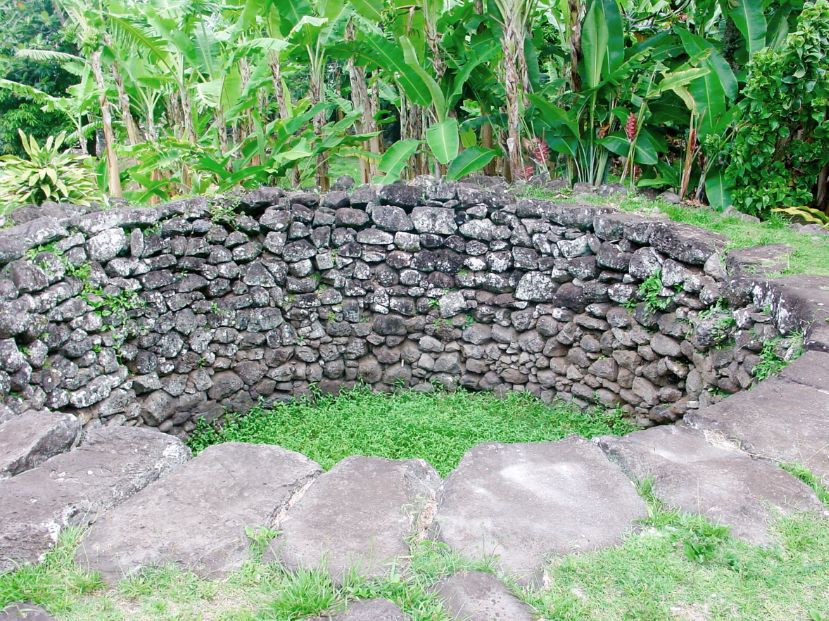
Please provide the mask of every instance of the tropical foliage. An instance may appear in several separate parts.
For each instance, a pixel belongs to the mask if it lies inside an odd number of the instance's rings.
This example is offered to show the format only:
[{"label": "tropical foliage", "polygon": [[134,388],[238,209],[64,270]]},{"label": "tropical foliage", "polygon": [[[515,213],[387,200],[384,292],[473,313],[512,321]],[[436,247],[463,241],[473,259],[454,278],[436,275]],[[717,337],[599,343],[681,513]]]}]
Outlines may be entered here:
[{"label": "tropical foliage", "polygon": [[20,136],[23,148],[29,157],[23,158],[12,155],[0,156],[0,201],[14,204],[35,203],[40,204],[46,201],[67,201],[77,204],[88,205],[90,201],[100,197],[89,162],[89,158],[61,150],[65,137],[63,133],[56,138],[49,137],[43,146],[38,145],[34,137],[28,136],[21,131]]},{"label": "tropical foliage", "polygon": [[[677,4],[659,0],[237,0],[146,0],[55,0],[25,27],[44,30],[43,38],[28,34],[0,51],[8,68],[0,90],[26,110],[60,116],[78,153],[99,153],[99,188],[110,195],[151,202],[177,195],[217,192],[272,184],[329,186],[332,158],[352,158],[359,163],[359,182],[384,182],[425,174],[455,179],[480,171],[518,181],[557,175],[598,186],[613,175],[638,188],[673,189],[683,196],[723,207],[731,203],[732,188],[737,206],[762,214],[774,202],[826,205],[818,189],[823,164],[815,148],[826,129],[826,0],[803,5],[801,0],[687,0]],[[63,90],[49,89],[41,77],[47,69],[73,78]],[[796,181],[787,188],[776,187],[793,170]],[[1,26],[0,39],[8,41],[12,26]],[[8,4],[12,14],[30,9],[26,5]]]}]

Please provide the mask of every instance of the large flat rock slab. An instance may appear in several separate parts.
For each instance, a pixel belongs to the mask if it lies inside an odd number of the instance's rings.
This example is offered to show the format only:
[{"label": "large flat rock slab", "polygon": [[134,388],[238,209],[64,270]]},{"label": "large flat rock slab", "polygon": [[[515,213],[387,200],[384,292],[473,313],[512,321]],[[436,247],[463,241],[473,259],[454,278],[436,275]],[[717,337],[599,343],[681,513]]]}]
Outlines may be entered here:
[{"label": "large flat rock slab", "polygon": [[829,389],[820,389],[774,377],[764,381],[750,391],[735,394],[713,406],[686,414],[685,421],[692,427],[709,432],[717,432],[750,454],[780,463],[800,463],[825,480],[829,482]]},{"label": "large flat rock slab", "polygon": [[240,567],[248,557],[247,528],[271,527],[279,512],[285,510],[293,499],[322,472],[321,467],[305,456],[276,446],[230,442],[209,447],[184,466],[102,517],[88,532],[76,554],[76,559],[82,566],[100,571],[107,582],[112,584],[125,575],[133,573],[146,566],[175,563],[204,577],[220,577]]},{"label": "large flat rock slab", "polygon": [[9,605],[0,611],[0,621],[56,621],[55,618],[48,614],[42,607],[28,603],[15,603]]},{"label": "large flat rock slab", "polygon": [[82,425],[74,415],[42,411],[28,411],[9,420],[0,426],[0,479],[8,478],[35,467],[50,458],[69,449],[77,439]]},{"label": "large flat rock slab", "polygon": [[635,529],[636,521],[647,517],[646,506],[627,477],[607,459],[599,447],[583,438],[573,436],[556,442],[512,444],[486,443],[472,448],[464,456],[459,465],[446,479],[439,493],[439,503],[434,526],[437,538],[462,554],[478,558],[497,556],[502,570],[514,574],[522,582],[538,582],[542,574],[542,566],[547,556],[599,549],[620,543],[624,534]]},{"label": "large flat rock slab", "polygon": [[[349,604],[346,610],[331,617],[325,617],[325,620],[338,621],[411,621],[411,617],[403,612],[397,605],[390,601],[385,599],[372,599],[356,601]],[[323,621],[321,618],[308,621]]]},{"label": "large flat rock slab", "polygon": [[800,511],[812,511],[821,514],[827,511],[809,486],[770,462],[755,459],[740,451],[712,445],[701,431],[682,426],[661,426],[619,437],[603,436],[594,440],[633,481],[652,479],[655,494],[666,503],[685,512],[702,515],[716,523],[731,525],[731,535],[758,546],[773,542],[768,527],[773,517]]},{"label": "large flat rock slab", "polygon": [[377,576],[387,572],[390,560],[409,553],[407,539],[412,535],[419,512],[434,495],[440,483],[440,477],[433,467],[423,460],[395,460],[376,457],[352,456],[342,460],[320,478],[290,510],[280,525],[281,534],[272,544],[263,561],[273,560],[275,554],[288,569],[326,567],[335,581],[339,581],[345,572],[354,569],[367,576]]},{"label": "large flat rock slab", "polygon": [[35,562],[54,545],[61,529],[70,526],[86,526],[93,522],[104,512],[118,505],[154,481],[172,471],[190,458],[190,451],[179,439],[154,431],[131,427],[114,427],[91,431],[83,444],[74,450],[53,457],[36,468],[0,482],[0,572],[11,570],[20,562]]},{"label": "large flat rock slab", "polygon": [[460,572],[443,580],[438,584],[437,591],[451,619],[462,621],[533,621],[535,617],[532,608],[517,598],[494,575],[483,572]]}]

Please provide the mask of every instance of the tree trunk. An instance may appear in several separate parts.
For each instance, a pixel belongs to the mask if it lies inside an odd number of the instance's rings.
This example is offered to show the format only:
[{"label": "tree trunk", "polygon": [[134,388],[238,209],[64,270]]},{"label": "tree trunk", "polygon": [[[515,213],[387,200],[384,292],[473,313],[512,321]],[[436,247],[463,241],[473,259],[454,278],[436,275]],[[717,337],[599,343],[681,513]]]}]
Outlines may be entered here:
[{"label": "tree trunk", "polygon": [[506,143],[510,174],[509,182],[515,180],[523,166],[520,135],[520,114],[519,97],[521,97],[521,80],[518,69],[517,54],[523,51],[523,46],[519,44],[523,38],[516,30],[514,22],[505,25],[503,44],[503,65],[504,83],[507,112],[507,139]]},{"label": "tree trunk", "polygon": [[726,17],[724,30],[722,36],[722,43],[721,54],[734,72],[738,72],[740,67],[736,60],[735,56],[740,46],[740,42],[741,34],[736,25],[731,17]]},{"label": "tree trunk", "polygon": [[[353,106],[362,110],[362,119],[355,124],[358,133],[372,133],[377,131],[372,99],[369,97],[367,80],[365,68],[355,65],[353,58],[349,58],[347,64],[351,89],[351,98]],[[360,158],[361,183],[370,183],[377,171],[376,164],[367,158]],[[368,145],[370,152],[379,154],[379,142],[372,137]],[[353,40],[354,28],[353,23],[349,22],[345,34],[346,40]]]},{"label": "tree trunk", "polygon": [[281,62],[278,52],[271,51],[269,61],[275,94],[277,101],[280,118],[284,120],[288,118],[288,111],[285,94],[282,83]]},{"label": "tree trunk", "polygon": [[[317,162],[316,166],[315,177],[316,184],[320,187],[320,192],[327,192],[329,188],[329,180],[328,176],[329,164],[327,153],[319,153],[316,158]],[[312,68],[310,86],[310,93],[313,105],[322,102],[324,86],[323,81],[322,68],[317,71]],[[325,112],[320,112],[315,115],[313,119],[313,130],[318,140],[322,140],[323,128],[327,120]]]},{"label": "tree trunk", "polygon": [[91,56],[91,63],[94,77],[98,91],[98,98],[101,111],[102,123],[105,141],[110,195],[118,198],[122,198],[122,189],[120,180],[117,156],[115,148],[115,140],[105,82],[103,77],[100,50],[95,50]]},{"label": "tree trunk", "polygon": [[192,107],[189,95],[186,91],[186,87],[181,86],[180,91],[180,99],[182,115],[186,133],[188,140],[193,144],[197,143],[197,138],[193,124]]},{"label": "tree trunk", "polygon": [[570,81],[571,89],[575,92],[581,91],[581,78],[578,70],[582,57],[582,46],[581,42],[582,30],[581,10],[582,6],[581,0],[568,0],[569,13],[570,47]]},{"label": "tree trunk", "polygon": [[130,145],[134,146],[141,141],[139,130],[131,111],[130,101],[125,89],[122,75],[116,61],[112,66],[113,77],[117,87],[119,105]]}]

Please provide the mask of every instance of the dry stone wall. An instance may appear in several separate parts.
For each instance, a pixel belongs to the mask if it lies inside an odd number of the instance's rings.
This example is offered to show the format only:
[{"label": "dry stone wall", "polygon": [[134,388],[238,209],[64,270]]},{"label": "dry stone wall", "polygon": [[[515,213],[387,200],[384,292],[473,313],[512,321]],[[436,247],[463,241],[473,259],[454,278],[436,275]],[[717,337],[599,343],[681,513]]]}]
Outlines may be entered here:
[{"label": "dry stone wall", "polygon": [[149,208],[120,207],[103,211],[65,204],[23,208],[9,215],[12,226],[0,232],[0,422],[28,410],[51,409],[75,414],[87,425],[147,425],[183,437],[195,428],[197,418],[215,419],[227,411],[246,412],[260,401],[271,403],[320,390],[326,394],[362,382],[384,392],[398,388],[527,391],[541,398],[621,408],[643,426],[670,422],[750,386],[763,344],[798,325],[780,300],[747,275],[729,276],[720,258],[726,242],[720,235],[663,219],[620,213],[605,207],[515,198],[510,192],[463,183],[351,187],[345,182],[327,195],[262,188],[236,198],[192,198]]}]

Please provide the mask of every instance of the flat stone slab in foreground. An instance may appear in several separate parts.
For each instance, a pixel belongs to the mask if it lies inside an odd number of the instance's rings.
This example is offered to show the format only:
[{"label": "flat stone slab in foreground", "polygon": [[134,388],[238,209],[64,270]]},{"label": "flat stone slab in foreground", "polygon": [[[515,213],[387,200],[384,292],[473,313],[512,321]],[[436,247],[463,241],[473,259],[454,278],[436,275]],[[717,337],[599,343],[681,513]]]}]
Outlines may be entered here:
[{"label": "flat stone slab in foreground", "polygon": [[[385,599],[372,599],[352,602],[348,605],[347,610],[332,617],[325,617],[326,620],[330,619],[333,621],[411,621],[411,617],[403,612],[397,605],[390,601]],[[317,619],[317,621],[322,621],[322,619]]]},{"label": "flat stone slab in foreground", "polygon": [[[764,381],[750,391],[735,394],[715,405],[686,415],[685,420],[691,427],[710,432],[719,432],[727,439],[735,442],[748,453],[780,463],[800,463],[809,469],[812,473],[829,481],[829,386],[821,390],[810,386],[775,377]],[[799,360],[791,364],[797,366]],[[789,373],[798,372],[796,368]]]},{"label": "flat stone slab in foreground", "polygon": [[44,410],[39,412],[28,411],[9,420],[0,426],[0,479],[7,478],[33,468],[50,458],[70,448],[77,438],[81,428],[79,420],[70,414],[55,413]]},{"label": "flat stone slab in foreground", "polygon": [[595,440],[609,457],[633,480],[643,481],[652,477],[655,495],[670,505],[688,513],[700,514],[717,523],[731,526],[732,535],[756,545],[763,545],[773,542],[767,527],[776,513],[787,514],[797,511],[813,511],[824,514],[827,510],[809,487],[774,464],[753,458],[743,452],[715,446],[709,443],[701,431],[679,426],[661,426],[623,436],[603,436]]},{"label": "flat stone slab in foreground", "polygon": [[376,457],[353,456],[343,459],[317,481],[289,512],[278,528],[283,532],[271,545],[271,551],[264,556],[263,562],[273,561],[275,553],[288,569],[314,568],[324,564],[336,582],[351,568],[357,569],[361,575],[376,576],[387,572],[389,560],[409,551],[407,540],[412,534],[419,513],[440,484],[440,477],[433,467],[423,460],[395,460]]},{"label": "flat stone slab in foreground", "polygon": [[70,526],[86,526],[96,520],[100,514],[121,503],[151,483],[190,459],[190,451],[179,439],[154,431],[131,427],[114,427],[91,431],[80,447],[49,459],[36,468],[0,482],[0,572],[14,569],[17,562],[34,562],[54,545],[61,529]]},{"label": "flat stone slab in foreground", "polygon": [[623,534],[634,529],[638,520],[647,517],[646,506],[633,485],[615,465],[608,461],[599,447],[583,438],[573,436],[558,442],[512,444],[484,443],[469,450],[441,487],[435,525],[438,539],[460,553],[478,558],[498,555],[501,569],[516,575],[523,582],[540,580],[545,559],[550,555],[599,549],[620,543]]},{"label": "flat stone slab in foreground", "polygon": [[305,456],[276,446],[230,442],[209,447],[183,467],[107,514],[88,532],[76,554],[76,560],[83,566],[99,570],[108,583],[113,584],[124,575],[134,573],[143,567],[173,562],[204,577],[219,577],[239,568],[248,557],[249,540],[245,528],[271,527],[278,513],[286,508],[294,497],[323,471],[320,466]]},{"label": "flat stone slab in foreground", "polygon": [[50,615],[42,608],[33,604],[25,603],[16,603],[9,605],[0,611],[0,621],[55,621],[54,617]]},{"label": "flat stone slab in foreground", "polygon": [[483,572],[460,572],[449,577],[439,583],[438,588],[439,596],[445,600],[444,606],[452,619],[467,621],[532,621],[535,617],[532,608],[513,595],[494,575]]}]

